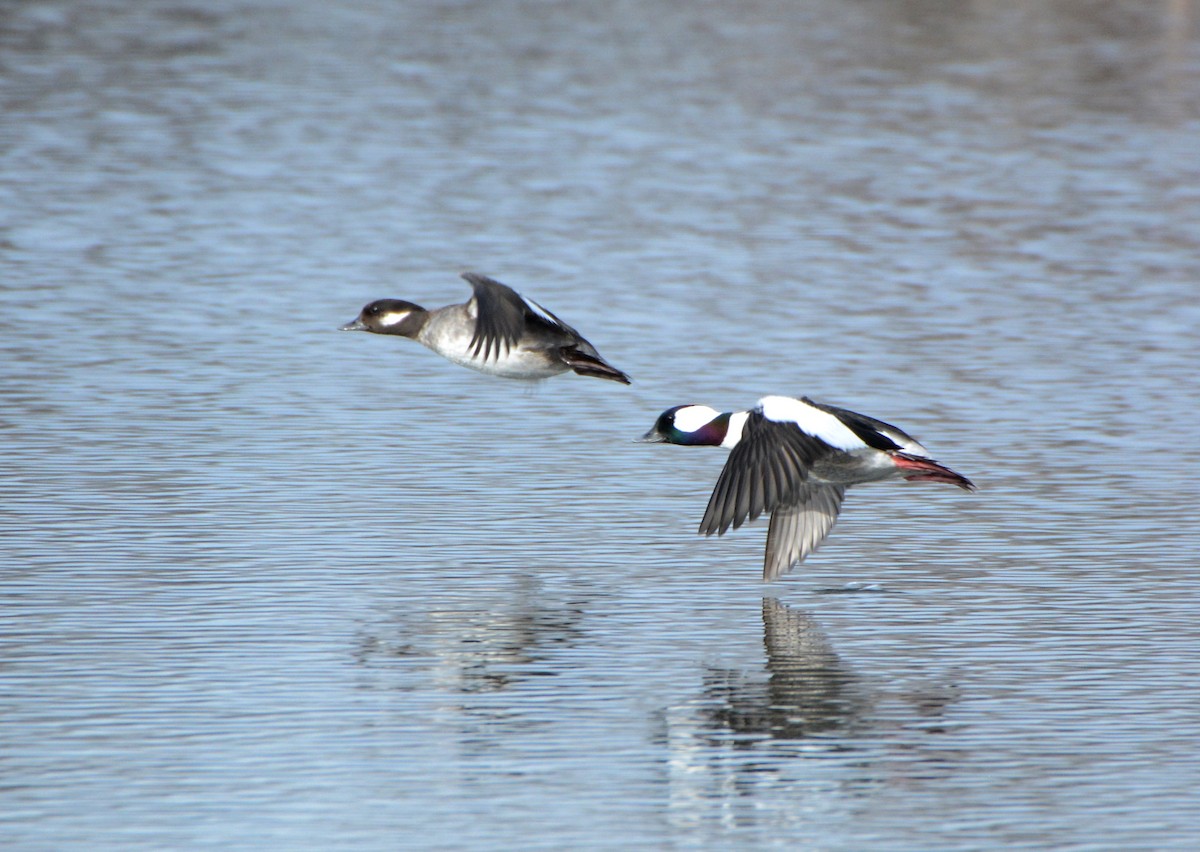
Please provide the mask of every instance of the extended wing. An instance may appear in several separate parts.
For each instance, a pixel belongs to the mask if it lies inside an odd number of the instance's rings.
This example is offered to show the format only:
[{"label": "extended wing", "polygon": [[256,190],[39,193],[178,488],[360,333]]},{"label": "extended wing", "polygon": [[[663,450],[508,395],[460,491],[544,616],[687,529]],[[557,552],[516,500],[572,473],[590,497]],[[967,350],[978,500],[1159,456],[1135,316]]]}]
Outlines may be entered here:
[{"label": "extended wing", "polygon": [[797,501],[806,485],[809,470],[817,459],[833,450],[828,444],[806,433],[794,425],[769,420],[757,409],[749,413],[739,442],[733,447],[712,493],[699,529],[703,535],[721,534],[761,515]]},{"label": "extended wing", "polygon": [[461,276],[473,286],[476,318],[475,332],[470,343],[472,354],[488,359],[502,356],[517,343],[528,328],[541,326],[560,332],[577,336],[576,332],[550,312],[531,300],[524,297],[508,286],[486,276],[469,272]]},{"label": "extended wing", "polygon": [[839,486],[807,484],[797,496],[798,503],[776,508],[772,513],[767,536],[764,564],[763,581],[771,581],[785,573],[818,547],[829,533],[838,516],[845,489]]}]

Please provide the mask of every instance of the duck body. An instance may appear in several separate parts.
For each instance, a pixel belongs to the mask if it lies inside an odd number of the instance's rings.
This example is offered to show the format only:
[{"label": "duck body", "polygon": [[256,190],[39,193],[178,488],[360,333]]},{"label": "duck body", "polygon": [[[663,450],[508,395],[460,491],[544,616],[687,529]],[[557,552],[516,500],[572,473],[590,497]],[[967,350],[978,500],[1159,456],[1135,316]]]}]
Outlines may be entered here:
[{"label": "duck body", "polygon": [[490,375],[506,378],[541,380],[569,371],[570,367],[557,353],[560,344],[556,337],[557,332],[534,325],[525,329],[518,341],[507,346],[497,345],[494,352],[477,346],[478,307],[474,298],[469,304],[451,305],[427,314],[427,319],[414,340],[454,363]]},{"label": "duck body", "polygon": [[773,580],[801,561],[825,539],[837,518],[848,486],[892,479],[944,482],[972,491],[976,488],[967,478],[933,460],[923,446],[901,429],[866,415],[801,398],[767,396],[749,411],[719,412],[707,406],[679,405],[664,412],[640,441],[726,447],[731,451],[711,496],[698,532],[721,535],[767,512],[771,514],[764,564],[764,580]]},{"label": "duck body", "polygon": [[404,300],[382,299],[366,304],[357,318],[340,329],[395,335],[415,340],[453,363],[498,377],[536,381],[569,372],[630,384],[629,376],[608,364],[582,335],[546,309],[496,280],[474,273],[462,275],[473,287],[473,296],[468,302],[430,310]]}]

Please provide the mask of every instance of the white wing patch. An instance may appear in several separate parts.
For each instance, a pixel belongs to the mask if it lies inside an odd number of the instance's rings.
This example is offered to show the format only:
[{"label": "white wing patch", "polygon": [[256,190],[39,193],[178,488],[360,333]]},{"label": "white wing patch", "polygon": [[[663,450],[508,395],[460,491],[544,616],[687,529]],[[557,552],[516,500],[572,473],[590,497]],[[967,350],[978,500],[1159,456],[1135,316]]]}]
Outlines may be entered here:
[{"label": "white wing patch", "polygon": [[560,322],[544,308],[531,299],[519,294],[518,294],[524,303],[536,314],[548,322],[556,326],[561,326]]},{"label": "white wing patch", "polygon": [[758,407],[766,418],[775,422],[796,424],[800,429],[834,447],[847,452],[852,452],[868,446],[835,416],[807,404],[797,399],[779,396],[769,396],[761,399]]},{"label": "white wing patch", "polygon": [[694,432],[710,422],[719,415],[719,412],[712,408],[702,405],[690,405],[676,410],[674,417],[674,424],[676,428],[684,432]]}]

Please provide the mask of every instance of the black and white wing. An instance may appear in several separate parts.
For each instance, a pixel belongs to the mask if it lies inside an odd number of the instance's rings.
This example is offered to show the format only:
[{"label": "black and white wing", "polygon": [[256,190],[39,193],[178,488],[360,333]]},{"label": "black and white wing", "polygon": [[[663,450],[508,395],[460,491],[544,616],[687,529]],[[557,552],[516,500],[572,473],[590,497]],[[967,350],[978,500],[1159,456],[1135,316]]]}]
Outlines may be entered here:
[{"label": "black and white wing", "polygon": [[878,419],[842,408],[813,401],[807,397],[802,397],[801,401],[835,417],[867,445],[882,451],[901,450],[919,455],[928,455],[928,451],[912,437],[899,428]]},{"label": "black and white wing", "polygon": [[784,574],[818,547],[831,530],[838,516],[844,495],[844,487],[806,483],[795,497],[795,502],[777,507],[772,512],[766,541],[763,580],[769,582]]},{"label": "black and white wing", "polygon": [[794,424],[770,420],[758,409],[748,412],[739,442],[733,447],[712,493],[699,529],[703,535],[723,534],[731,527],[736,529],[748,520],[754,520],[764,512],[774,512],[781,506],[794,504],[807,486],[808,472],[817,459],[834,450],[827,443],[805,432]]},{"label": "black and white wing", "polygon": [[472,354],[488,360],[493,357],[499,358],[508,352],[529,329],[549,330],[570,336],[578,336],[576,332],[550,312],[531,300],[524,297],[508,286],[486,276],[469,272],[461,276],[473,286],[476,318],[475,331],[470,343]]}]

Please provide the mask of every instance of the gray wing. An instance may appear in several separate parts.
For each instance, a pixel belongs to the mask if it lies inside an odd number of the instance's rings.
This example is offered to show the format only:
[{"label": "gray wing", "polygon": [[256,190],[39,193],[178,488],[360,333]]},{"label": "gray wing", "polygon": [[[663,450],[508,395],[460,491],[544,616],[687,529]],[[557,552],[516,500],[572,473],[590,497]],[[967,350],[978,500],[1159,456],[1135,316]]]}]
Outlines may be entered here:
[{"label": "gray wing", "polygon": [[472,354],[478,356],[482,354],[484,359],[499,358],[514,346],[528,330],[548,331],[575,336],[576,332],[547,310],[522,296],[510,287],[486,276],[469,272],[461,276],[473,286],[476,318],[474,334],[470,343]]},{"label": "gray wing", "polygon": [[815,460],[832,451],[828,445],[793,425],[768,420],[757,410],[750,411],[739,442],[732,450],[714,488],[699,529],[703,535],[723,534],[731,527],[736,529],[748,520],[754,520],[765,511],[772,512],[780,506],[794,504],[805,485],[809,471]]},{"label": "gray wing", "polygon": [[769,582],[784,574],[818,547],[828,534],[837,518],[844,495],[844,488],[840,486],[807,484],[799,492],[796,504],[777,507],[772,513],[767,536],[763,580]]}]

